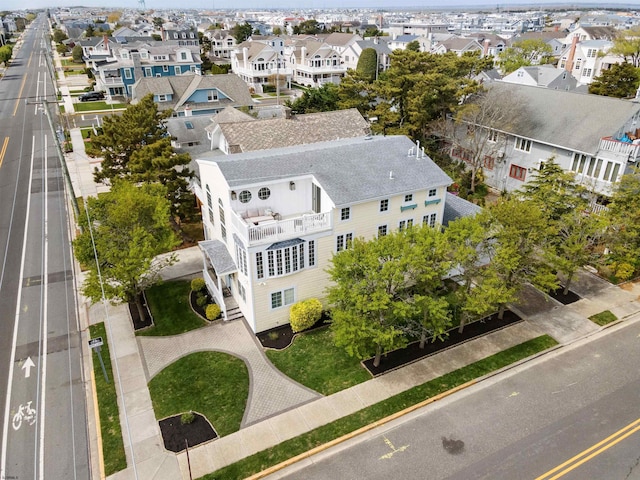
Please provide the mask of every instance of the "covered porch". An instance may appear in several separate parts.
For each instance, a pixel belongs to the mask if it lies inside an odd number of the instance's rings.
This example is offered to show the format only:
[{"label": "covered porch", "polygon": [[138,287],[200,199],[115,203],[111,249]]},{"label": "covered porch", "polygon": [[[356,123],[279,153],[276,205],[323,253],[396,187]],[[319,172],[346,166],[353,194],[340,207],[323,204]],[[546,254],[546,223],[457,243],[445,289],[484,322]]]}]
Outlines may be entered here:
[{"label": "covered porch", "polygon": [[203,255],[203,275],[207,288],[217,304],[221,308],[222,316],[225,321],[229,320],[229,311],[238,309],[238,306],[234,299],[232,294],[233,282],[233,276],[237,271],[237,267],[234,260],[229,253],[224,243],[218,240],[206,240],[198,243]]}]

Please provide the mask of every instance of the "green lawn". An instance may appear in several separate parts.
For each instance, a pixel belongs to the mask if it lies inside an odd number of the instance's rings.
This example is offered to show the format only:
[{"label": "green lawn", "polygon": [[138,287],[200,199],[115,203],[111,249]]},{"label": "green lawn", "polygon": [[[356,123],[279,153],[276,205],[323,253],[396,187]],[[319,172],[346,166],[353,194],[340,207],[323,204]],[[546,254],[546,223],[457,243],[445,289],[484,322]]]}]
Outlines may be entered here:
[{"label": "green lawn", "polygon": [[85,74],[84,68],[80,69],[68,69],[64,71],[65,76],[72,76]]},{"label": "green lawn", "polygon": [[89,138],[92,134],[93,136],[93,128],[91,127],[87,128],[81,128],[81,130],[82,138],[85,139]]},{"label": "green lawn", "polygon": [[74,103],[74,108],[76,112],[106,110],[126,108],[127,105],[118,103],[116,104],[108,104],[104,101],[90,101],[84,102]]},{"label": "green lawn", "polygon": [[371,379],[371,375],[361,366],[359,360],[348,355],[343,348],[335,347],[332,338],[333,334],[328,327],[323,329],[298,335],[291,346],[281,351],[267,350],[266,354],[275,366],[286,375],[304,385],[324,395],[329,395]]},{"label": "green lawn", "polygon": [[109,380],[109,384],[105,381],[97,353],[93,350],[92,356],[99,412],[105,473],[108,476],[126,468],[126,458],[120,424],[118,405],[106,333],[104,322],[90,326],[90,338],[102,337],[104,342],[101,352]]},{"label": "green lawn", "polygon": [[224,480],[242,479],[353,431],[458,386],[527,357],[557,345],[556,341],[549,336],[544,335],[491,356],[426,383],[418,386],[357,412],[260,452],[203,477],[202,480]]},{"label": "green lawn", "polygon": [[145,292],[149,307],[154,320],[154,326],[136,333],[137,335],[158,336],[176,335],[205,326],[207,322],[190,309],[189,296],[191,289],[189,281],[170,281],[152,287]]},{"label": "green lawn", "polygon": [[249,380],[248,369],[242,360],[231,355],[219,352],[199,352],[181,358],[158,373],[149,383],[149,388],[156,418],[160,419],[192,410],[202,414],[212,423],[217,433],[222,436],[238,431],[242,420],[249,392]]},{"label": "green lawn", "polygon": [[589,317],[590,320],[599,325],[602,326],[606,325],[617,320],[617,316],[608,310],[604,311]]}]

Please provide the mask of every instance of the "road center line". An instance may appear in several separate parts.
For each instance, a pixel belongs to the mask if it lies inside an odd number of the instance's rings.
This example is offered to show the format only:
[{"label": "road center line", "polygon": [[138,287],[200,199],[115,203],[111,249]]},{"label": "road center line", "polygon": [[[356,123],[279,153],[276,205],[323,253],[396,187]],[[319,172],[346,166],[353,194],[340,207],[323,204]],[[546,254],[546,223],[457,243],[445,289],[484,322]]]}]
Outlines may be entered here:
[{"label": "road center line", "polygon": [[[603,440],[576,455],[555,468],[536,478],[535,480],[554,480],[563,476],[601,453],[607,450],[636,432],[640,431],[640,419],[638,419],[617,431]],[[555,476],[550,476],[557,472]]]},{"label": "road center line", "polygon": [[[19,91],[14,109],[13,114],[13,116],[15,116],[17,112],[20,101],[21,100],[23,91],[28,75],[24,74],[24,78]],[[31,62],[31,57],[32,59],[33,51],[30,55],[27,67],[27,70]]]},{"label": "road center line", "polygon": [[[27,200],[25,222],[19,277],[16,306],[10,361],[8,369],[8,375],[3,432],[3,437],[2,450],[0,458],[0,478],[6,478],[6,458],[8,442],[8,430],[11,407],[11,398],[17,339],[21,309],[22,281],[24,274],[25,258],[26,258],[29,218],[31,199],[31,192],[29,187],[27,195]],[[31,185],[33,178],[35,147],[35,136],[32,136],[32,142],[30,172],[28,185]]]},{"label": "road center line", "polygon": [[1,167],[6,153],[10,137],[5,137],[2,148],[0,151],[0,167]]}]

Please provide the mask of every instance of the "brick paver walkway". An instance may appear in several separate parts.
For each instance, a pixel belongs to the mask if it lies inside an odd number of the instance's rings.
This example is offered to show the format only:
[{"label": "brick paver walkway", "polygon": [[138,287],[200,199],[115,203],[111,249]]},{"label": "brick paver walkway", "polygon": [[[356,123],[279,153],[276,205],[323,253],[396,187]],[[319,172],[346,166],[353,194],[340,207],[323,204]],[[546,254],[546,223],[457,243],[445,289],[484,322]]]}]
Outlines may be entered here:
[{"label": "brick paver walkway", "polygon": [[250,393],[242,424],[242,428],[291,409],[322,396],[285,376],[272,365],[265,356],[254,335],[242,321],[232,322],[220,322],[185,334],[169,337],[138,337],[138,342],[146,364],[148,379],[150,379],[169,364],[190,353],[207,350],[224,352],[242,358],[248,367],[250,378]]}]

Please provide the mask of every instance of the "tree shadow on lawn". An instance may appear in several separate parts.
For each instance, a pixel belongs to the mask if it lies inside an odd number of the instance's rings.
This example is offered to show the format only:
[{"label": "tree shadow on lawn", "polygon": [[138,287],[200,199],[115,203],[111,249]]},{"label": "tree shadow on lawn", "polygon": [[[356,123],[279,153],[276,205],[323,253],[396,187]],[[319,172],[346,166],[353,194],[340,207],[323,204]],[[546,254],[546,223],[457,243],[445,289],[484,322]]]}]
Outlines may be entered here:
[{"label": "tree shadow on lawn", "polygon": [[128,303],[129,310],[135,331],[142,330],[147,328],[153,326],[153,319],[150,312],[147,301],[146,297],[143,293],[142,297],[143,307],[145,318],[140,318],[139,312],[135,303]]},{"label": "tree shadow on lawn", "polygon": [[522,321],[521,317],[509,310],[505,310],[503,318],[499,319],[497,313],[478,321],[466,325],[460,334],[457,327],[449,331],[449,336],[442,341],[426,342],[423,349],[419,348],[419,341],[410,343],[407,347],[389,352],[383,356],[378,367],[373,367],[374,357],[362,362],[363,366],[374,376],[378,376],[447,349],[465,342],[474,338],[482,336],[505,327]]}]

